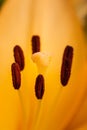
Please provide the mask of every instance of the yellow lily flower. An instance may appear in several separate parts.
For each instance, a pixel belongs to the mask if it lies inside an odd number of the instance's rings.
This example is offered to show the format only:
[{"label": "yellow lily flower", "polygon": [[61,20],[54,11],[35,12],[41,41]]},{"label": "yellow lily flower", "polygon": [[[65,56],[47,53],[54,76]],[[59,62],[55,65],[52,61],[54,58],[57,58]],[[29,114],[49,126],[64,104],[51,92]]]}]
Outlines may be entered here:
[{"label": "yellow lily flower", "polygon": [[[83,33],[77,18],[71,1],[67,0],[24,0],[7,0],[2,9],[0,13],[0,62],[0,109],[0,130],[46,130],[50,129],[51,130],[87,130],[87,95],[86,97],[87,89],[87,56],[86,52],[87,46],[84,39]],[[21,85],[19,90],[15,90],[13,86],[12,78],[11,65],[15,62],[14,58],[14,54],[13,50],[16,45],[20,46],[23,51],[25,64],[24,69],[21,73]],[[43,97],[41,100],[37,99],[35,92],[35,87],[36,79],[39,74],[43,75],[44,79],[44,85],[45,89]],[[34,35],[40,36],[41,44],[41,51],[34,54],[32,54],[32,47],[31,40]],[[68,59],[68,64],[71,64],[68,69],[66,66],[68,65],[62,66],[67,60],[64,59],[64,52],[68,46],[69,50],[66,51],[68,56],[70,56],[69,61]],[[63,80],[61,77],[64,77],[64,82]]]}]

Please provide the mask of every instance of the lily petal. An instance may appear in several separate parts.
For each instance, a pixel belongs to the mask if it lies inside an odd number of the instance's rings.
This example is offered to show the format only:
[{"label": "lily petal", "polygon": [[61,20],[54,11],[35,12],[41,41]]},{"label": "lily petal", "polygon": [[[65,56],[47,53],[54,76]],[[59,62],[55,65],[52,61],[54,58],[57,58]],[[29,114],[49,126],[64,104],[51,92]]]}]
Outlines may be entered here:
[{"label": "lily petal", "polygon": [[[82,116],[86,110],[86,105],[82,103],[86,100],[87,70],[86,66],[87,64],[87,56],[86,51],[87,47],[85,43],[84,36],[77,18],[75,15],[75,10],[73,9],[72,2],[68,0],[45,0],[43,1],[39,0],[35,1],[29,0],[23,1],[25,0],[8,0],[7,4],[4,7],[0,16],[0,40],[1,44],[0,49],[0,57],[1,61],[0,68],[1,66],[0,73],[0,86],[2,86],[0,91],[1,95],[1,106],[0,111],[4,111],[2,117],[0,129],[4,129],[15,130],[20,128],[16,128],[20,119],[21,122],[22,115],[21,108],[18,96],[18,92],[14,90],[12,83],[11,71],[10,69],[11,65],[14,61],[13,53],[13,49],[16,44],[20,45],[23,50],[25,58],[25,68],[21,74],[22,76],[21,90],[25,112],[26,120],[28,121],[28,125],[29,129],[32,129],[32,123],[35,117],[36,113],[36,108],[38,108],[38,104],[41,103],[40,116],[38,120],[38,124],[36,128],[39,130],[58,130],[78,128],[80,123],[84,124]],[[39,103],[35,96],[35,92],[34,88],[35,84],[35,80],[39,72],[36,64],[32,61],[31,57],[32,53],[31,46],[31,39],[33,35],[39,35],[41,39],[41,52],[45,52],[51,55],[51,61],[48,66],[47,71],[44,75],[45,83],[45,91],[43,100]],[[64,50],[67,45],[72,46],[74,51],[73,55],[73,59],[70,78],[68,83],[65,88],[62,85],[60,79],[61,72],[61,68],[63,57]],[[87,121],[87,117],[85,114],[85,122]],[[43,70],[43,66],[42,69],[39,70]],[[76,117],[78,120],[77,122]],[[14,116],[14,121],[13,119]]]}]

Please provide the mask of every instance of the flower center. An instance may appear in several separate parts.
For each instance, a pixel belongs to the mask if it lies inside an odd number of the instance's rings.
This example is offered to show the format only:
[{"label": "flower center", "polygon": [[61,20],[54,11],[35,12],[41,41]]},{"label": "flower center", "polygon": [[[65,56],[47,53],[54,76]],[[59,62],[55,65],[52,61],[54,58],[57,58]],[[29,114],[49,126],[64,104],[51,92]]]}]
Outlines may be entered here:
[{"label": "flower center", "polygon": [[[38,128],[39,123],[40,119],[41,111],[42,102],[41,101],[43,97],[45,88],[45,84],[44,79],[46,72],[51,60],[51,56],[50,56],[47,54],[43,52],[42,53],[40,48],[41,46],[40,41],[40,37],[36,35],[32,37],[32,54],[31,58],[33,62],[34,64],[35,62],[38,72],[38,76],[36,77],[35,86],[35,93],[37,100],[37,108],[34,119],[33,118],[32,125],[32,130],[37,130]],[[12,77],[13,85],[16,90],[18,90],[18,92],[20,100],[23,113],[24,124],[23,125],[23,130],[26,130],[27,127],[26,114],[24,106],[21,92],[20,88],[21,84],[21,71],[24,69],[25,65],[24,54],[22,48],[18,45],[17,45],[13,48],[14,58],[15,62],[13,63],[12,63],[11,67]],[[68,45],[67,45],[64,51],[62,60],[61,73],[61,82],[62,86],[66,86],[68,82],[70,77],[72,64],[73,56],[73,47]],[[59,97],[55,98],[58,99],[58,98]],[[52,112],[51,110],[50,114]]]}]

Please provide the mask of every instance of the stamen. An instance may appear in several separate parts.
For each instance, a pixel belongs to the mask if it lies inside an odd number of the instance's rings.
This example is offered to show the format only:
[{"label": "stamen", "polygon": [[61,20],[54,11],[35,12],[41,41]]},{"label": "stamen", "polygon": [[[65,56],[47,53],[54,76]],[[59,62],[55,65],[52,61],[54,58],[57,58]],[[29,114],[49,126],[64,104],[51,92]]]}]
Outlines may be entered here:
[{"label": "stamen", "polygon": [[40,37],[36,35],[35,37],[35,34],[32,38],[32,54],[38,52],[40,52]]},{"label": "stamen", "polygon": [[18,94],[21,106],[23,117],[23,121],[22,125],[23,123],[22,130],[26,130],[27,125],[26,127],[27,122],[26,117],[26,111],[25,106],[23,101],[23,97],[22,94],[21,89],[19,89],[21,85],[21,75],[20,71],[24,69],[24,55],[22,50],[20,46],[16,45],[14,48],[14,54],[15,62],[17,63],[13,63],[11,67],[12,73],[12,79],[14,88],[18,90]]},{"label": "stamen", "polygon": [[11,66],[12,75],[12,79],[14,88],[18,91],[18,94],[21,106],[22,110],[23,118],[23,123],[22,130],[26,130],[26,114],[24,104],[22,95],[20,87],[21,85],[21,76],[20,69],[18,63],[13,63]]},{"label": "stamen", "polygon": [[12,77],[13,85],[15,89],[19,89],[21,85],[21,77],[19,65],[17,63],[13,63],[11,66]]},{"label": "stamen", "polygon": [[37,101],[37,105],[34,118],[32,124],[32,130],[37,130],[38,125],[40,120],[41,114],[42,98],[43,98],[44,90],[44,78],[42,74],[39,74],[36,79],[35,86],[35,93],[36,97],[38,100]]},{"label": "stamen", "polygon": [[73,57],[73,48],[70,46],[66,46],[65,50],[64,51],[62,64],[61,71],[61,82],[63,86],[66,86],[69,80],[71,72],[71,69]]},{"label": "stamen", "polygon": [[22,111],[23,121],[22,126],[22,130],[26,130],[26,129],[27,125],[26,127],[27,123],[26,116],[26,111],[23,99],[23,96],[20,88],[18,91],[18,94],[19,98]]},{"label": "stamen", "polygon": [[21,71],[24,69],[24,64],[25,66],[24,60],[24,56],[23,51],[20,46],[16,45],[14,48],[14,54],[15,62],[18,63]]},{"label": "stamen", "polygon": [[35,88],[35,92],[37,99],[42,99],[44,92],[44,79],[43,75],[39,74],[36,79]]}]

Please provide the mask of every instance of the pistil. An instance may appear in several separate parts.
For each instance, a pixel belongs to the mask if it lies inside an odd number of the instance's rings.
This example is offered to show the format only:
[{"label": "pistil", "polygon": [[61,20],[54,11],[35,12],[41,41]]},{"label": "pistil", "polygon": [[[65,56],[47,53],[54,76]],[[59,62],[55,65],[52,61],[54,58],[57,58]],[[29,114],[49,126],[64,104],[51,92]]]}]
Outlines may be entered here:
[{"label": "pistil", "polygon": [[51,56],[45,53],[41,52],[39,52],[32,54],[32,57],[31,57],[33,61],[36,65],[37,67],[38,73],[45,75],[47,71],[47,69],[51,61]]}]

